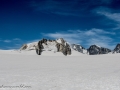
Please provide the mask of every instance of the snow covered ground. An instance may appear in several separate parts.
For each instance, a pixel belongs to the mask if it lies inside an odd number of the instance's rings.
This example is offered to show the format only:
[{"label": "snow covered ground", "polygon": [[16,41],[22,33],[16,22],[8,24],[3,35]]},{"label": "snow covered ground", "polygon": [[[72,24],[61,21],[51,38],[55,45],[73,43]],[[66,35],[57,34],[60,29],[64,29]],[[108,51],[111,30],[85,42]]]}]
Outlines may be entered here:
[{"label": "snow covered ground", "polygon": [[116,54],[98,55],[92,55],[80,54],[79,52],[73,51],[71,56],[65,56],[61,53],[59,52],[55,53],[51,51],[47,51],[43,52],[41,56],[37,55],[34,50],[30,51],[25,51],[5,50],[0,50],[0,90],[120,90],[120,54]]}]

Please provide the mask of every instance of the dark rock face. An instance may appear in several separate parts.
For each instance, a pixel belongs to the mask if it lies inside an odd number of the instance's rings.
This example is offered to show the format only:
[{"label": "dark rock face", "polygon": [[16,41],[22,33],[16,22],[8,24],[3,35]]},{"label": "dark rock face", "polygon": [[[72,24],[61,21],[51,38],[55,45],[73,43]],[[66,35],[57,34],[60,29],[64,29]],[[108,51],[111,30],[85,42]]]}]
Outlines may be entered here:
[{"label": "dark rock face", "polygon": [[116,51],[116,53],[120,53],[120,44],[117,44],[114,50],[113,51],[114,54]]},{"label": "dark rock face", "polygon": [[70,45],[66,43],[67,44],[63,46],[62,54],[63,53],[65,55],[71,55],[71,50]]},{"label": "dark rock face", "polygon": [[88,48],[90,49],[87,49],[87,52],[90,54],[88,55],[92,55],[103,54],[106,54],[110,52],[111,52],[111,50],[107,48],[96,46],[98,45],[92,45]]},{"label": "dark rock face", "polygon": [[41,54],[43,50],[41,49],[44,49],[43,42],[46,46],[47,45],[47,41],[50,42],[55,42],[56,44],[57,52],[61,52],[66,56],[67,55],[71,55],[71,49],[69,44],[62,38],[61,38],[57,40],[61,41],[62,42],[58,42],[55,40],[51,40],[43,39],[39,41],[37,46],[36,47],[36,52],[38,55],[42,55]]},{"label": "dark rock face", "polygon": [[65,56],[67,55],[71,55],[71,49],[69,44],[62,38],[60,38],[61,42],[62,43],[58,43],[56,40],[56,44],[57,50],[58,52],[62,52]]},{"label": "dark rock face", "polygon": [[42,46],[43,42],[46,46],[47,44],[47,39],[43,39],[38,42],[38,46],[36,48],[36,53],[39,55],[41,55],[42,51],[43,48],[44,50],[43,44]]},{"label": "dark rock face", "polygon": [[100,47],[96,46],[97,45],[92,45],[88,48],[90,49],[87,49],[87,51],[89,54],[90,55],[95,55],[100,53]]},{"label": "dark rock face", "polygon": [[83,51],[85,48],[80,45],[72,44],[71,45],[72,49],[73,49],[79,52],[83,53]]},{"label": "dark rock face", "polygon": [[110,49],[101,47],[101,51],[100,54],[107,54],[112,51]]}]

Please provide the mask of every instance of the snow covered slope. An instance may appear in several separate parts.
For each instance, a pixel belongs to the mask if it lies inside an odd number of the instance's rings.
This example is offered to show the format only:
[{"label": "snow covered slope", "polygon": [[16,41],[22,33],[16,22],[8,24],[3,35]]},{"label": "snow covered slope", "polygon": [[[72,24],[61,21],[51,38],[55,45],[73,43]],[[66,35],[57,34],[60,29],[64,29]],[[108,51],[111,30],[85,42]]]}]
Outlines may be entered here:
[{"label": "snow covered slope", "polygon": [[31,42],[33,43],[29,43],[22,45],[23,46],[19,49],[22,50],[35,50],[35,46],[37,46],[38,42]]},{"label": "snow covered slope", "polygon": [[78,44],[71,44],[71,48],[74,50],[84,54],[88,53],[87,52],[87,50],[82,46]]},{"label": "snow covered slope", "polygon": [[[44,55],[44,52],[50,53],[48,55],[50,55],[53,56],[53,52],[55,54],[55,53],[59,53],[59,52],[57,52],[56,41],[57,43],[61,43],[61,44],[64,43],[64,45],[69,44],[69,46],[71,46],[71,44],[69,42],[65,41],[63,38],[57,39],[56,40],[47,40],[47,45],[45,44],[44,43],[42,44],[43,45],[44,49],[42,49],[43,52],[42,53]],[[25,44],[20,48],[20,51],[18,51],[23,53],[23,52],[30,53],[30,52],[27,52],[28,51],[34,52],[34,54],[36,54],[36,52],[35,52],[35,48],[38,45],[38,42],[28,43],[28,44]],[[75,49],[70,48],[72,49],[72,53],[74,55],[76,54],[76,57],[78,54],[82,54],[76,51]],[[85,50],[82,50],[84,52]],[[33,50],[33,51],[30,50]],[[61,53],[61,52],[60,53]],[[55,55],[54,55],[55,56]]]},{"label": "snow covered slope", "polygon": [[[30,51],[23,51],[19,52],[14,50],[0,50],[0,90],[120,90],[120,54],[112,54],[96,55],[90,56],[92,55],[79,54],[79,56],[69,56],[67,57],[59,53],[54,54],[50,57],[47,52],[44,52],[44,55],[35,55],[34,50]],[[55,55],[56,55],[56,57],[51,57]],[[57,56],[59,55],[61,55],[62,56]]]},{"label": "snow covered slope", "polygon": [[[57,41],[58,43],[62,43],[61,38],[60,39],[52,40],[47,40],[47,45],[43,44],[44,49],[42,50],[47,51],[55,51],[56,52],[57,51],[56,44]],[[32,43],[25,44],[19,49],[22,50],[35,50],[35,46],[39,45],[38,44],[38,42],[30,42]],[[67,43],[66,40],[65,43]],[[25,49],[23,48],[26,47]],[[63,38],[63,40],[64,40],[64,39]],[[55,42],[55,41],[56,41],[56,42]]]},{"label": "snow covered slope", "polygon": [[[20,50],[22,51],[18,50],[0,50],[1,51],[0,54],[3,55],[1,54],[14,55],[28,55],[37,56],[36,51],[34,50]],[[44,50],[43,50],[42,54],[39,56],[65,56],[60,52],[56,52],[49,50],[51,49],[47,50],[48,49]],[[83,54],[76,51],[72,51],[72,54],[67,56],[83,56],[86,54],[83,55]]]}]

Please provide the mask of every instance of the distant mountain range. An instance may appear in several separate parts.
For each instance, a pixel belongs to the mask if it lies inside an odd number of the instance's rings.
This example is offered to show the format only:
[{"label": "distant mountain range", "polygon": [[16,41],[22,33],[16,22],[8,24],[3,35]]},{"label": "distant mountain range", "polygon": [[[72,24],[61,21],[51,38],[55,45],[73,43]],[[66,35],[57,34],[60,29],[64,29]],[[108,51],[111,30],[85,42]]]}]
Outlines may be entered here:
[{"label": "distant mountain range", "polygon": [[91,45],[87,50],[87,51],[89,54],[90,55],[103,54],[107,54],[111,52],[111,50],[107,48],[101,47],[97,45]]},{"label": "distant mountain range", "polygon": [[[114,50],[110,50],[109,48],[101,47],[97,45],[92,45],[87,49],[85,49],[82,45],[76,44],[71,44],[66,41],[62,38],[54,40],[47,40],[47,45],[43,44],[43,48],[44,46],[43,51],[47,51],[45,50],[50,51],[57,52],[58,48],[56,46],[57,43],[63,44],[62,43],[63,40],[65,44],[66,43],[70,46],[71,50],[72,53],[73,50],[84,54],[95,55],[99,54],[103,54],[114,53],[112,54],[116,53],[120,53],[120,44],[117,44]],[[19,49],[22,50],[35,50],[38,44],[38,42],[33,42],[31,43],[25,44]]]}]

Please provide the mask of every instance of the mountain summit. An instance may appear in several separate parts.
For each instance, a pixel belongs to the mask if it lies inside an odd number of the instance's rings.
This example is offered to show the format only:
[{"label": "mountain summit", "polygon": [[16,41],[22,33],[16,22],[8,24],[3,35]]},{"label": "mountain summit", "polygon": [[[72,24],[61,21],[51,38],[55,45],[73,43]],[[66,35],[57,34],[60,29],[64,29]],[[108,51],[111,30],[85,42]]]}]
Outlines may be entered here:
[{"label": "mountain summit", "polygon": [[[55,53],[58,52],[62,52],[64,56],[65,55],[71,55],[74,51],[79,53],[92,55],[103,54],[107,54],[111,52],[111,50],[107,48],[99,46],[100,45],[92,45],[87,49],[86,49],[82,46],[79,44],[71,44],[62,38],[57,39],[53,40],[47,39],[41,39],[41,40],[37,42],[33,42],[31,43],[25,44],[19,49],[20,51],[25,50],[29,51],[32,50],[36,50],[36,53],[39,55],[43,54],[41,53],[45,51],[50,51]],[[113,53],[120,53],[120,44],[117,44],[114,50],[113,49]]]},{"label": "mountain summit", "polygon": [[87,52],[87,50],[82,46],[78,44],[71,44],[71,48],[74,50],[84,54],[88,53]]},{"label": "mountain summit", "polygon": [[113,49],[113,53],[120,53],[120,44],[117,44],[114,50]]},{"label": "mountain summit", "polygon": [[89,54],[90,55],[105,54],[109,54],[107,53],[111,52],[111,50],[107,48],[101,47],[97,45],[91,45],[87,50],[87,51]]},{"label": "mountain summit", "polygon": [[54,40],[50,40],[44,39],[40,40],[40,41],[27,44],[25,44],[19,49],[22,50],[36,50],[36,52],[38,55],[42,55],[40,54],[44,51],[53,51],[54,53],[57,52],[61,52],[65,55],[71,55],[71,50],[70,45],[62,38],[61,38]]}]

